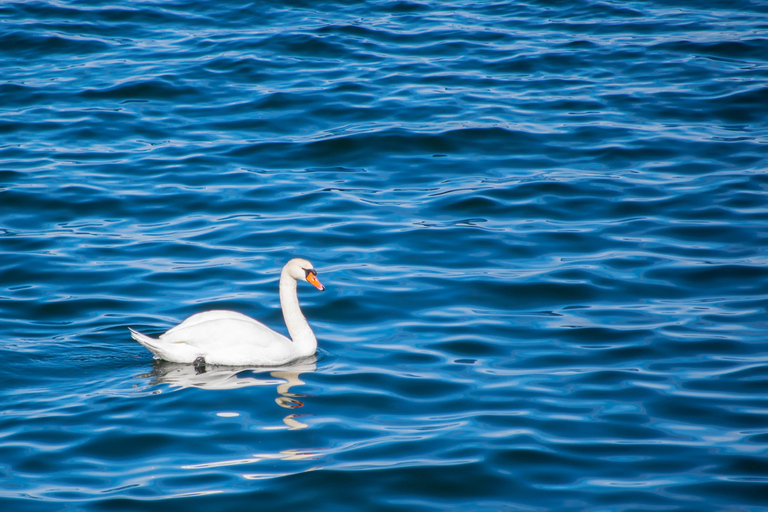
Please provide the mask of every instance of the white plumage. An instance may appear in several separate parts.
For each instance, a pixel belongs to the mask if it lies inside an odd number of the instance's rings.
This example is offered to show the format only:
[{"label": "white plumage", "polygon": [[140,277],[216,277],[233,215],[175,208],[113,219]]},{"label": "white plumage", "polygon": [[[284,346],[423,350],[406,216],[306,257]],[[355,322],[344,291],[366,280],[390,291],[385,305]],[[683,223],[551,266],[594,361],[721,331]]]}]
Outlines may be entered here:
[{"label": "white plumage", "polygon": [[190,363],[204,359],[205,363],[220,365],[233,365],[278,366],[314,354],[317,348],[317,341],[300,308],[297,295],[297,280],[308,281],[320,290],[325,290],[317,279],[315,269],[308,260],[294,258],[286,264],[281,273],[279,294],[283,314],[291,339],[272,330],[263,324],[243,314],[234,311],[214,310],[193,315],[157,338],[152,338],[130,328],[131,336],[161,359],[181,363]]}]

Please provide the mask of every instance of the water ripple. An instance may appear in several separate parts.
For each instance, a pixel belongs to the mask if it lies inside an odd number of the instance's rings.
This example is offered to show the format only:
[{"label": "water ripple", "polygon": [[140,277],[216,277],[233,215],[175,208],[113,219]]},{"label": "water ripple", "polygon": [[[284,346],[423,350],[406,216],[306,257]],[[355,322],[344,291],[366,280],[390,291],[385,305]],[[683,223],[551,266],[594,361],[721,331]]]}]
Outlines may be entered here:
[{"label": "water ripple", "polygon": [[[242,509],[412,510],[756,510],[764,505],[766,384],[766,176],[768,46],[764,36],[768,11],[753,1],[613,4],[586,0],[568,3],[410,2],[134,2],[128,7],[86,2],[13,2],[2,4],[0,113],[0,294],[3,411],[0,415],[0,503],[10,510],[111,510]],[[282,264],[296,254],[312,259],[328,289],[324,295],[301,289],[302,306],[321,343],[318,358],[285,368],[198,368],[159,362],[127,336],[127,325],[158,334],[192,313],[215,308],[235,309],[282,330],[276,284]]]}]

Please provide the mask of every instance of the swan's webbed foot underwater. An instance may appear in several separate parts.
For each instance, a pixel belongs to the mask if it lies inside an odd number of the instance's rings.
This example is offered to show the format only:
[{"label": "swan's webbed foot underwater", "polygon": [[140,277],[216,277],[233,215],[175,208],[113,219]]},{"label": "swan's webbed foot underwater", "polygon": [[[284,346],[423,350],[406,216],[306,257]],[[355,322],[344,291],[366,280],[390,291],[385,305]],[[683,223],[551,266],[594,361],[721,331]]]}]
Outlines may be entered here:
[{"label": "swan's webbed foot underwater", "polygon": [[192,363],[195,369],[196,374],[201,374],[206,372],[206,362],[204,357],[200,356],[195,359],[193,363]]}]

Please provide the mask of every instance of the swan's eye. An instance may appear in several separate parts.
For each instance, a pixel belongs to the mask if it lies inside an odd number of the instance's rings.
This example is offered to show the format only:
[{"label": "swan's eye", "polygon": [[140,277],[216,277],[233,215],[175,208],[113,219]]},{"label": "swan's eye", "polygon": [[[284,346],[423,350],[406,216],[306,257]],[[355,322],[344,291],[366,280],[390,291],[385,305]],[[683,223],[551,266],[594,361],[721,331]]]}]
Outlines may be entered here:
[{"label": "swan's eye", "polygon": [[305,277],[307,278],[311,275],[316,276],[317,274],[315,270],[313,269],[303,269],[305,272]]}]

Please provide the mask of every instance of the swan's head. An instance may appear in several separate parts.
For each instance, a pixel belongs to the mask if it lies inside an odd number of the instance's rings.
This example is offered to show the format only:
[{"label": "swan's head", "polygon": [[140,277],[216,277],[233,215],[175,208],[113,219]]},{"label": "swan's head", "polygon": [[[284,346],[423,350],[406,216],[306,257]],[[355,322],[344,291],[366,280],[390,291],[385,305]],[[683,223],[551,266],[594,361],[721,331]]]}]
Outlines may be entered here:
[{"label": "swan's head", "polygon": [[311,263],[305,259],[295,258],[288,262],[284,268],[284,272],[287,272],[287,274],[297,281],[307,281],[321,291],[324,291],[324,287],[317,278],[317,273]]}]

